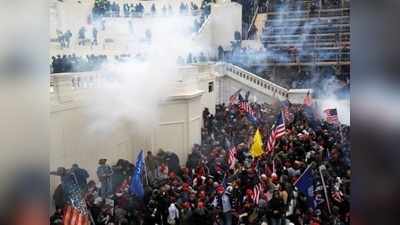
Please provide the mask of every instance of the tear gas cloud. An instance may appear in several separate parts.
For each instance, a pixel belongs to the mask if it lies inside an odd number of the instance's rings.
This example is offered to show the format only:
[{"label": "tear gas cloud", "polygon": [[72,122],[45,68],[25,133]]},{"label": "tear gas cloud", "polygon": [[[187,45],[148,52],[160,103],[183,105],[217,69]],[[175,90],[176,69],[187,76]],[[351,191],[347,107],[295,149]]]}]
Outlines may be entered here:
[{"label": "tear gas cloud", "polygon": [[192,20],[179,16],[172,16],[152,20],[148,27],[151,32],[151,40],[135,47],[140,49],[142,60],[133,59],[123,63],[111,63],[104,65],[98,73],[108,78],[101,88],[97,89],[90,98],[88,112],[93,120],[91,128],[97,131],[105,132],[114,126],[121,120],[128,121],[137,128],[143,129],[150,128],[156,125],[159,117],[159,104],[167,98],[171,93],[176,85],[176,81],[182,79],[179,75],[179,70],[176,59],[180,56],[185,58],[189,53],[199,52],[204,48],[200,44],[193,42],[192,35],[187,29],[193,25]]},{"label": "tear gas cloud", "polygon": [[[276,10],[277,12],[276,17],[269,21],[266,30],[267,38],[274,37],[274,41],[279,42],[286,42],[288,36],[297,35],[296,46],[298,58],[312,62],[314,57],[318,57],[320,61],[329,60],[336,60],[337,52],[327,51],[316,51],[313,45],[309,46],[312,42],[311,35],[318,31],[318,27],[324,27],[334,24],[332,20],[319,19],[318,16],[305,21],[299,20],[287,19],[286,13],[294,10],[289,8],[289,4],[284,4]],[[299,88],[311,88],[317,93],[318,109],[323,116],[323,110],[330,108],[336,108],[338,112],[338,116],[341,123],[350,124],[350,97],[348,93],[346,96],[337,97],[337,93],[344,85],[336,77],[337,71],[334,69],[322,69],[317,67],[317,65],[312,65],[309,69],[311,76],[305,79],[294,79],[293,86]],[[247,50],[245,54],[237,53],[233,55],[233,61],[241,65],[247,65],[252,62],[264,62],[268,61],[279,62],[289,62],[294,60],[293,56],[289,55],[287,50],[273,46],[268,46],[268,49],[264,49],[259,51]],[[274,80],[281,84],[286,83],[287,74],[282,74],[282,77],[274,77]],[[301,5],[295,6],[296,14],[303,13]],[[264,67],[256,68],[255,71],[263,73]]]}]

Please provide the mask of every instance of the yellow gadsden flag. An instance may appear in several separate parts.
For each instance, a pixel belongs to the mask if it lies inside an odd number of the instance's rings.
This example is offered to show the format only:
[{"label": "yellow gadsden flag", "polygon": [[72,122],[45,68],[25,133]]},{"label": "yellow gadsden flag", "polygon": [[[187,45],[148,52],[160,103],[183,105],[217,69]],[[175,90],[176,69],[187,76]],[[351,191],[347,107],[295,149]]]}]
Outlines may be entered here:
[{"label": "yellow gadsden flag", "polygon": [[257,130],[253,138],[253,142],[250,151],[250,153],[253,158],[257,157],[263,154],[263,144],[261,135],[258,129]]}]

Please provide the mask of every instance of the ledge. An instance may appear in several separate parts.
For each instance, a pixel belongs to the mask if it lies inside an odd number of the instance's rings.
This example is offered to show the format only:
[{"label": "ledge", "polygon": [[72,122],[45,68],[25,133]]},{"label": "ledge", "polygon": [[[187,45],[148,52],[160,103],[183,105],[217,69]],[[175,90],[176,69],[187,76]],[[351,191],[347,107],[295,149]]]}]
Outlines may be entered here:
[{"label": "ledge", "polygon": [[186,100],[201,96],[206,91],[200,90],[192,90],[194,91],[189,91],[180,93],[173,95],[171,95],[166,99],[171,100]]}]

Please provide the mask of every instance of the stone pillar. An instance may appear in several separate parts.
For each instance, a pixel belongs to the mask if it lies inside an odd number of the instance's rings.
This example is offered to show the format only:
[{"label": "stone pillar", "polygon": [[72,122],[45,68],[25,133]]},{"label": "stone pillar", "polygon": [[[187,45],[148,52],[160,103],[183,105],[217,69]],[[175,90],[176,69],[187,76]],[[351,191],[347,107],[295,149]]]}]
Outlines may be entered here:
[{"label": "stone pillar", "polygon": [[170,151],[175,152],[178,156],[182,165],[186,164],[187,157],[191,150],[193,144],[200,144],[201,138],[201,114],[202,116],[201,98],[204,92],[200,90],[191,90],[193,91],[188,91],[171,96],[160,108],[160,121],[159,125],[155,130],[153,135],[154,139],[154,151],[158,151],[159,148]]}]

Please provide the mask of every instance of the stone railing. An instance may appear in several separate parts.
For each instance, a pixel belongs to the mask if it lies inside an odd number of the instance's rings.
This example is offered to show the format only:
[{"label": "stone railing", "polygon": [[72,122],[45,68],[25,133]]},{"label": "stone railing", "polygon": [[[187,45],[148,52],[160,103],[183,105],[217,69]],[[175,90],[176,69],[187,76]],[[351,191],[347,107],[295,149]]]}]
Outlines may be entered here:
[{"label": "stone railing", "polygon": [[64,73],[52,74],[50,78],[50,87],[54,92],[58,89],[64,89],[75,90],[86,89],[90,88],[101,87],[105,80],[111,80],[112,78],[108,76],[102,75],[96,71],[92,71],[90,72],[68,73]]},{"label": "stone railing", "polygon": [[215,72],[228,76],[237,81],[264,94],[268,96],[275,97],[280,100],[284,100],[288,99],[291,103],[299,104],[303,103],[304,96],[310,91],[311,92],[313,91],[310,89],[287,89],[268,80],[262,78],[252,73],[232,64],[228,63],[221,63],[223,64],[216,65]]},{"label": "stone railing", "polygon": [[287,89],[276,84],[272,82],[262,78],[252,73],[232,64],[226,63],[224,65],[224,70],[225,74],[238,81],[244,84],[270,96],[274,96],[280,99],[286,99],[288,96],[288,89]]},{"label": "stone railing", "polygon": [[[262,78],[252,73],[230,63],[204,63],[200,64],[182,66],[179,70],[176,82],[172,82],[171,85],[176,85],[175,92],[179,89],[181,93],[184,87],[191,89],[200,89],[199,83],[202,78],[207,77],[212,74],[219,76],[227,76],[235,80],[245,86],[253,89],[264,95],[283,100],[287,99],[293,103],[299,104],[303,102],[304,97],[310,89],[287,89],[268,80]],[[90,72],[52,74],[50,78],[50,90],[51,98],[61,103],[67,102],[82,98],[88,90],[104,87],[104,84],[111,82],[116,78],[102,74],[97,71]]]}]

